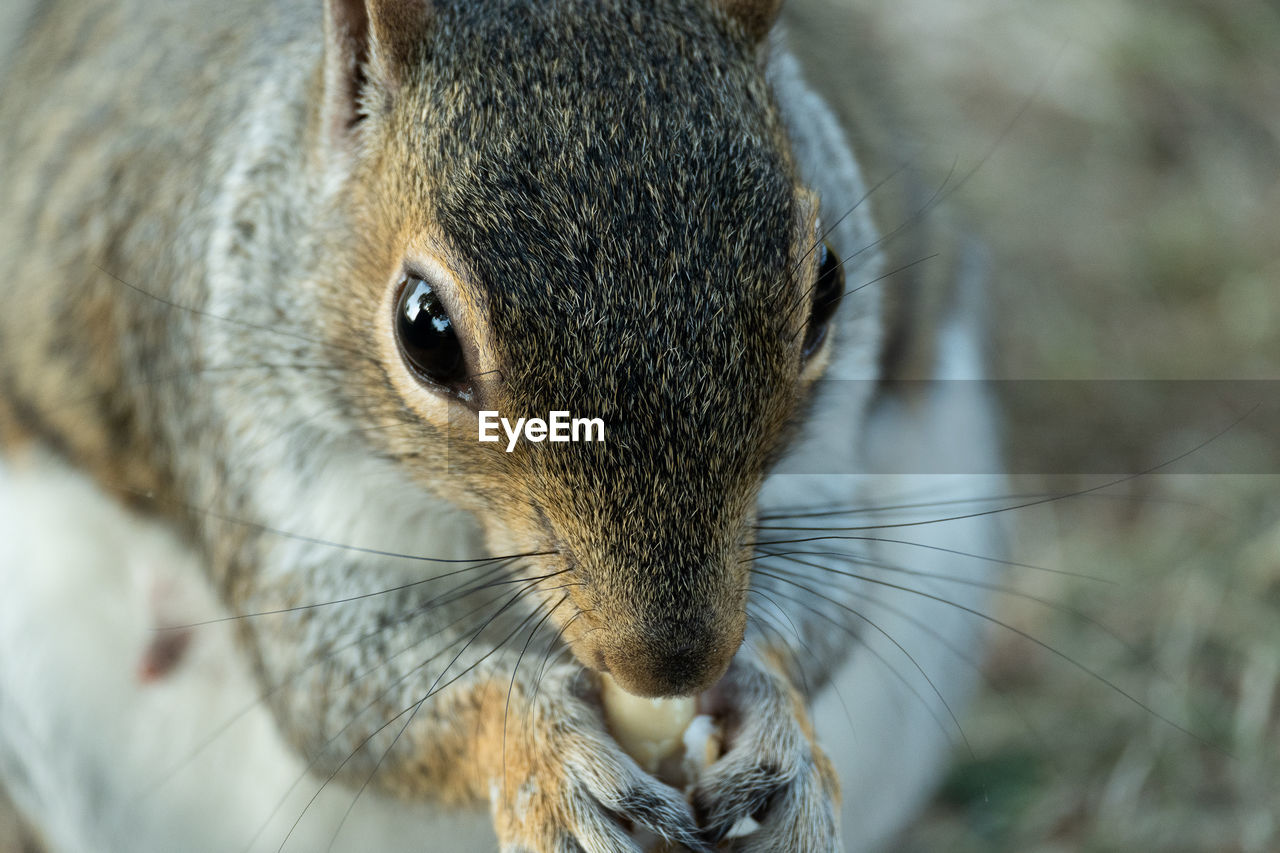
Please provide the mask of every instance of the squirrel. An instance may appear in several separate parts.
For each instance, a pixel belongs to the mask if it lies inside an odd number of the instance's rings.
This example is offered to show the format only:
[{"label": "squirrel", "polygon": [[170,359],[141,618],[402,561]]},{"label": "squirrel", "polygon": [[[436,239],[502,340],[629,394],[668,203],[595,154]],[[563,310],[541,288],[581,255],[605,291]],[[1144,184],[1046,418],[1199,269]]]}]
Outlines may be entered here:
[{"label": "squirrel", "polygon": [[[634,827],[691,850],[818,851],[869,849],[891,837],[927,796],[950,743],[935,721],[962,702],[975,680],[954,655],[979,648],[980,624],[850,576],[880,577],[895,558],[943,575],[959,573],[942,549],[991,550],[993,524],[979,517],[921,530],[928,553],[872,541],[803,543],[766,523],[891,504],[897,495],[954,496],[952,480],[902,475],[908,435],[945,449],[967,434],[995,458],[991,412],[895,387],[904,350],[930,351],[919,376],[981,376],[981,334],[964,263],[951,268],[949,314],[933,328],[888,289],[884,237],[865,200],[874,196],[834,113],[806,82],[800,58],[818,36],[790,37],[777,0],[75,0],[44,0],[11,7],[13,46],[0,60],[0,271],[7,296],[0,317],[0,564],[6,592],[0,641],[0,780],[42,842],[63,851],[300,849],[632,851]],[[726,728],[726,750],[688,796],[640,769],[607,731],[599,706],[602,673],[637,697],[692,696]],[[603,421],[603,442],[478,442],[479,412],[533,418],[559,410]],[[878,634],[908,647],[929,685]],[[763,570],[780,551],[808,556]],[[724,843],[746,817],[758,826]]]}]

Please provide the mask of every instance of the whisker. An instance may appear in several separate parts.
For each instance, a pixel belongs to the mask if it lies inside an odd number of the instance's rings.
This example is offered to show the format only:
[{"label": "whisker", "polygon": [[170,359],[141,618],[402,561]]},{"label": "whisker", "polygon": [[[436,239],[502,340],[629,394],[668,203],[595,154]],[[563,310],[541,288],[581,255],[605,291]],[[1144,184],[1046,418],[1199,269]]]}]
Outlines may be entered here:
[{"label": "whisker", "polygon": [[95,262],[94,267],[117,283],[141,295],[174,309],[202,317],[252,330],[263,331],[328,348],[336,348],[350,353],[363,360],[377,364],[376,360],[361,349],[331,341],[322,340],[284,329],[216,314],[209,311],[180,303],[125,280]]},{"label": "whisker", "polygon": [[[902,273],[928,261],[933,260],[939,257],[939,253],[931,253],[902,264],[890,270],[877,275],[858,284],[842,293],[841,298],[854,294],[872,285],[886,280]],[[855,256],[843,259],[843,263]]]},{"label": "whisker", "polygon": [[846,531],[863,531],[913,527],[979,518],[1032,507],[1091,494],[1158,472],[1198,452],[1219,439],[1238,426],[1261,408],[1261,403],[1257,403],[1247,411],[1232,421],[1222,429],[1185,451],[1164,461],[1140,471],[1122,476],[1092,487],[987,510],[915,521],[840,527],[831,529]]},{"label": "whisker", "polygon": [[[790,584],[811,594],[828,601],[860,619],[887,639],[904,654],[921,674],[944,706],[955,725],[970,755],[976,756],[957,716],[932,679],[909,651],[876,623],[861,613],[845,604],[789,578],[754,569],[754,573]],[[790,574],[785,570],[779,570],[784,574]],[[863,647],[869,647],[864,642]]]},{"label": "whisker", "polygon": [[[221,724],[204,740],[169,770],[142,791],[142,796],[149,796],[169,781],[188,763],[218,740],[229,728],[280,690],[310,670],[337,655],[381,634],[389,627],[397,626],[437,606],[448,604],[497,585],[489,582],[478,584],[470,581],[453,588],[418,606],[393,621],[317,657],[271,686]],[[340,688],[345,688],[355,683],[409,649],[457,624],[498,599],[494,598],[469,611],[443,627],[421,638],[414,643],[344,683]],[[497,566],[487,571],[486,576],[490,577],[510,566]],[[461,589],[461,593],[448,598]]]},{"label": "whisker", "polygon": [[[220,623],[260,617],[292,613],[354,602],[402,591],[493,565],[497,563],[535,556],[544,556],[555,552],[528,552],[530,553],[494,557],[478,558],[475,565],[436,575],[388,588],[327,601],[251,613],[226,616],[175,626],[166,626],[155,628],[158,632],[181,630]],[[467,562],[462,560],[450,560],[447,562]]]},{"label": "whisker", "polygon": [[[436,694],[440,681],[468,648],[510,604],[514,603],[514,598],[491,616],[443,669],[393,738],[357,791],[338,824],[326,850],[331,850],[347,820],[370,783],[379,771],[387,756],[392,751],[427,699]],[[462,671],[453,679],[443,685],[440,689],[444,689],[471,671],[481,663],[500,649],[535,617],[541,608],[541,604],[522,619],[515,629],[477,661]]]},{"label": "whisker", "polygon": [[530,705],[535,702],[539,692],[542,679],[553,655],[553,650],[557,643],[563,643],[561,649],[568,648],[568,644],[563,642],[568,628],[588,611],[578,611],[562,626],[552,635],[544,649],[543,655],[538,668],[535,672],[534,685],[534,690],[530,698]]},{"label": "whisker", "polygon": [[[782,614],[797,642],[815,661],[819,660],[816,655],[803,639],[794,622],[786,612],[763,590],[758,587],[749,587],[748,592],[754,592],[771,604]],[[784,649],[794,658],[794,649],[781,631],[765,622],[757,623],[766,626],[772,630]],[[802,682],[803,691],[806,696],[811,696],[812,694],[807,675],[802,666],[797,665],[796,668]],[[758,617],[763,618],[764,613],[756,613]]]},{"label": "whisker", "polygon": [[[933,253],[903,264],[895,268],[872,277],[843,292],[840,298],[856,293],[872,285],[886,280],[928,261],[938,257],[939,253]],[[790,336],[793,343],[806,329],[801,326],[794,330]],[[842,264],[854,256],[842,260]]]},{"label": "whisker", "polygon": [[[365,713],[375,705],[396,686],[416,670],[412,670],[386,688],[354,713],[350,720],[332,736],[322,744],[315,757],[308,762],[277,801],[274,807],[244,847],[244,853],[248,852],[262,835],[296,788],[308,775],[310,771],[319,761],[324,750],[330,746],[342,735]],[[381,668],[395,658],[445,630],[478,610],[493,604],[504,596],[500,595],[488,600],[459,619],[442,629],[419,639],[409,646],[347,681],[341,687],[348,687]],[[463,634],[437,652],[437,656],[447,651],[462,640],[467,635]]]},{"label": "whisker", "polygon": [[[847,536],[841,535],[792,539],[757,541],[756,547],[789,544],[798,544],[825,541],[862,541],[902,545],[961,556],[1001,565],[1032,570],[1114,585],[1116,581],[1098,576],[1041,566],[924,543],[884,537],[864,536]],[[821,530],[821,528],[757,527],[756,530]],[[789,553],[824,553],[799,551]]]},{"label": "whisker", "polygon": [[[107,484],[118,492],[154,502],[176,506],[200,516],[211,518],[264,534],[313,545],[373,556],[410,561],[443,564],[476,563],[484,560],[555,555],[559,552],[553,550],[483,558],[445,558],[399,552],[339,542],[286,530],[274,527],[247,519],[226,514],[174,498],[161,497],[151,490],[132,487],[118,482]],[[172,626],[178,628],[192,626]]]},{"label": "whisker", "polygon": [[[938,642],[975,673],[993,692],[1004,695],[1005,691],[997,685],[984,669],[981,663],[963,651],[952,641],[924,620],[885,600],[852,590],[846,590],[846,594],[865,600],[877,607],[909,623]],[[1006,697],[1011,703],[1022,724],[1035,740],[1045,747],[1046,756],[1050,755],[1047,742],[1039,730],[1032,724],[1021,703],[1013,697]]]},{"label": "whisker", "polygon": [[1233,757],[1230,752],[1209,741],[1146,704],[1111,680],[1034,635],[995,617],[976,609],[921,590],[864,575],[828,568],[830,572],[908,593],[947,605],[1005,629],[1048,651],[1113,690],[1139,708],[1200,743],[1224,755]]},{"label": "whisker", "polygon": [[996,592],[1035,603],[1057,612],[1065,614],[1094,627],[1113,639],[1131,654],[1140,656],[1142,652],[1107,625],[1075,607],[1000,584],[952,576],[941,573],[925,572],[881,561],[838,552],[815,552],[765,553],[764,557],[779,557],[794,563],[825,571],[831,570],[829,566],[796,558],[794,554],[805,553],[815,556],[831,557],[845,563],[850,563],[883,570]]},{"label": "whisker", "polygon": [[180,381],[203,375],[237,373],[288,371],[299,373],[310,372],[335,372],[342,369],[331,364],[317,363],[272,363],[255,362],[242,364],[215,364],[162,374],[147,376],[108,389],[50,401],[47,405],[54,410],[72,407],[98,400],[115,398],[125,393],[145,387]]},{"label": "whisker", "polygon": [[[787,611],[759,586],[748,587],[748,592],[754,591],[774,607],[786,621],[801,648],[808,653],[811,659],[821,667],[822,661],[805,640]],[[827,683],[841,705],[845,716],[849,724],[851,734],[857,742],[857,732],[851,713],[835,678],[828,678]],[[812,697],[815,693],[810,684],[802,666],[797,666],[806,696]],[[790,651],[789,643],[778,629],[773,628],[783,646]],[[757,616],[763,618],[766,614],[758,611]]]},{"label": "whisker", "polygon": [[[904,160],[888,174],[881,178],[863,193],[859,199],[823,230],[821,234],[797,260],[788,273],[788,277],[794,277],[804,263],[825,241],[834,230],[856,211],[875,193],[905,170],[907,165]],[[802,309],[806,306],[816,282],[811,282],[793,303],[792,312]]]},{"label": "whisker", "polygon": [[[1078,496],[1059,492],[1031,492],[1027,493],[1010,493],[999,495],[916,502],[887,505],[856,506],[845,508],[821,508],[809,506],[795,507],[789,510],[782,506],[777,511],[758,515],[758,521],[779,521],[863,514],[870,514],[908,509],[925,509],[970,503],[983,503],[1014,500],[1018,501],[1045,498],[1058,498]],[[1115,495],[1099,493],[1088,495],[1077,495],[1083,497],[1149,503],[1164,503],[1187,506],[1198,509],[1211,509],[1202,504],[1178,498],[1140,495]]]},{"label": "whisker", "polygon": [[[371,707],[388,694],[394,688],[422,669],[429,663],[446,652],[454,645],[466,638],[465,645],[445,668],[445,672],[496,617],[502,613],[523,595],[537,587],[535,583],[511,595],[497,612],[489,617],[469,638],[464,634],[392,682],[367,705],[359,710],[339,733],[349,727]],[[406,713],[410,713],[410,719],[405,723],[406,727],[421,706],[431,694],[429,690],[422,698],[411,704],[365,737],[355,747],[324,780],[297,817],[283,839],[276,853],[280,853],[311,807],[325,789],[355,756],[361,752],[374,738]],[[303,779],[321,755],[318,751],[317,756],[303,771]],[[375,769],[382,764],[380,759]],[[439,675],[432,687],[439,681]]]},{"label": "whisker", "polygon": [[[535,704],[540,691],[542,681],[549,667],[564,653],[570,651],[570,646],[563,640],[568,629],[578,618],[594,610],[580,610],[552,635],[544,650],[543,657],[538,669],[535,673],[534,688],[528,704],[531,708]],[[527,733],[529,720],[526,720],[525,732]],[[557,643],[562,643],[558,649],[553,650]],[[587,634],[597,629],[593,628]]]},{"label": "whisker", "polygon": [[[324,752],[358,720],[396,687],[434,660],[442,656],[468,636],[464,632],[423,661],[394,680],[354,713],[347,723],[322,744],[316,753],[290,785],[244,848],[247,853],[265,830],[293,792],[320,760]],[[419,638],[340,685],[339,689],[349,687],[430,639],[446,631],[481,610],[494,604],[503,598],[505,593],[491,598],[445,625],[430,633]],[[535,587],[540,577],[527,579],[531,584],[522,591]],[[366,636],[375,636],[382,631],[378,631]],[[318,790],[312,800],[320,795]],[[354,752],[348,756],[348,760],[353,756]]]},{"label": "whisker", "polygon": [[948,188],[951,184],[958,166],[958,158],[955,158],[941,182],[934,188],[930,197],[892,229],[880,235],[848,256],[842,259],[841,264],[846,263],[871,250],[890,244],[897,236],[923,220],[927,214],[949,195]]},{"label": "whisker", "polygon": [[566,593],[539,621],[530,631],[512,669],[512,674],[504,704],[502,743],[502,767],[504,800],[507,789],[506,750],[507,738],[507,727],[509,716],[511,698],[520,665],[533,639],[537,632],[556,609],[570,597]]},{"label": "whisker", "polygon": [[[334,776],[330,775],[312,797],[291,826],[277,849],[277,853],[281,853],[308,810]],[[377,729],[357,747],[357,751],[362,748],[370,740],[401,717],[418,707],[419,703],[415,702],[406,707]],[[343,762],[338,769],[340,769],[357,752],[352,752]],[[295,783],[305,777],[305,772]]]},{"label": "whisker", "polygon": [[951,184],[959,161],[954,161],[943,181],[920,207],[894,228],[857,251],[842,263],[878,246],[886,246],[907,229],[923,220],[926,215],[965,186],[981,169],[1001,146],[1035,101],[1042,94],[1066,47],[1064,43],[1055,59],[1049,63],[1035,86],[981,156],[956,182]]},{"label": "whisker", "polygon": [[[823,231],[818,238],[800,258],[789,274],[794,275],[799,268],[839,225],[855,212],[878,191],[892,180],[905,171],[907,164],[904,160],[896,167],[869,187],[858,200],[828,226]],[[807,300],[808,293],[812,290],[812,285],[810,291],[806,291],[801,299],[802,303]]]},{"label": "whisker", "polygon": [[[769,591],[802,607],[842,630],[878,661],[905,687],[913,694],[934,720],[944,738],[951,743],[950,729],[916,687],[875,648],[856,632],[846,625],[796,596],[770,586]],[[892,638],[885,634],[886,638],[896,645],[921,673],[945,705],[945,701],[929,677],[911,655]],[[830,603],[839,605],[878,630],[880,630],[860,613],[844,606],[832,599],[813,593]],[[955,715],[950,714],[966,745],[972,754],[967,738]],[[768,577],[800,587],[799,584],[784,578],[761,573]]]}]

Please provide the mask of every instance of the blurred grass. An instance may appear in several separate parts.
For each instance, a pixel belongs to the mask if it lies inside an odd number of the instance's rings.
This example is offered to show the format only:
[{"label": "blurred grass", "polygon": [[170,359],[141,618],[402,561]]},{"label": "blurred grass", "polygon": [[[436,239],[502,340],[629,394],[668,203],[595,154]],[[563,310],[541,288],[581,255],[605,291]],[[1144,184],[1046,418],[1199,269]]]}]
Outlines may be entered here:
[{"label": "blurred grass", "polygon": [[[991,251],[998,376],[1005,378],[1280,379],[1280,3],[1224,0],[1082,0],[1069,4],[1038,0],[856,0],[868,27],[892,60],[891,85],[920,144],[918,155],[937,182],[982,163],[950,201]],[[986,688],[964,726],[974,754],[962,753],[926,816],[899,844],[903,851],[1280,851],[1280,476],[1158,474],[1107,491],[1115,498],[1070,500],[1018,513],[1012,521],[1014,559],[1108,577],[1112,585],[1016,571],[1007,579],[1030,594],[1060,601],[1114,630],[1013,597],[999,604],[1000,617],[1050,643],[1156,712],[1149,712],[1100,680],[1007,631],[994,630]],[[1023,401],[1039,412],[1085,404],[1054,383],[1055,399]],[[1169,422],[1151,444],[1183,448],[1197,440]],[[1226,437],[1274,448],[1276,435],[1252,434],[1248,419]],[[1064,476],[1046,485],[1065,491],[1100,482]],[[1186,726],[1192,735],[1161,720],[1156,713]]]},{"label": "blurred grass", "polygon": [[[1019,521],[1013,552],[1031,563],[1091,572],[1115,580],[1114,585],[1068,579],[1019,578],[1018,587],[1085,613],[1098,624],[1015,600],[1000,607],[1000,617],[1070,655],[1156,712],[1148,712],[1109,686],[1011,634],[997,630],[986,672],[989,683],[964,726],[976,755],[962,754],[927,816],[902,842],[902,851],[1273,851],[1280,848],[1277,808],[1280,774],[1276,699],[1280,657],[1280,527],[1275,518],[1277,477],[1170,476],[1128,491],[1134,502],[1063,505]],[[1192,733],[1180,731],[1154,714],[1182,724]],[[1106,624],[1123,642],[1097,627]]]},{"label": "blurred grass", "polygon": [[[1273,0],[1079,0],[1070,4],[1045,0],[843,0],[857,3],[890,62],[884,71],[920,144],[917,154],[939,184],[955,163],[961,174],[991,152],[951,200],[991,251],[999,376],[1010,378],[1280,378],[1280,5]],[[1195,736],[1172,727],[1088,674],[1008,633],[995,629],[985,689],[964,727],[975,752],[961,754],[925,818],[900,841],[900,852],[1280,851],[1280,476],[1160,476],[1124,483],[1116,499],[1068,501],[1019,513],[1014,522],[1013,556],[1021,561],[1107,576],[1114,585],[1019,574],[1009,579],[1031,594],[1058,599],[1115,629],[1124,645],[1091,623],[1016,598],[1001,604],[1000,617],[1044,639],[1168,718],[1188,724]],[[1047,485],[1067,490],[1082,484],[1064,478]],[[0,834],[0,849],[21,844]],[[1048,401],[1067,410],[1078,400]]]}]

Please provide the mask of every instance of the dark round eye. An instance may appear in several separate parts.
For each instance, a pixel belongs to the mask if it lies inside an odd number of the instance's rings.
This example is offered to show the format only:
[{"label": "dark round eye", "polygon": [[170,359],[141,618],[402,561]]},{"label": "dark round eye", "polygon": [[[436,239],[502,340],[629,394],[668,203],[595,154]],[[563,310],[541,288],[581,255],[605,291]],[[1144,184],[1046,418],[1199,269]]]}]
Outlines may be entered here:
[{"label": "dark round eye", "polygon": [[819,249],[817,276],[810,290],[811,311],[802,347],[802,357],[807,358],[817,351],[825,338],[829,322],[838,307],[844,292],[844,278],[842,262],[825,241]]},{"label": "dark round eye", "polygon": [[456,331],[441,299],[428,282],[413,275],[406,275],[402,282],[395,314],[396,332],[401,353],[407,364],[422,379],[455,391],[463,390],[468,379],[467,365]]}]

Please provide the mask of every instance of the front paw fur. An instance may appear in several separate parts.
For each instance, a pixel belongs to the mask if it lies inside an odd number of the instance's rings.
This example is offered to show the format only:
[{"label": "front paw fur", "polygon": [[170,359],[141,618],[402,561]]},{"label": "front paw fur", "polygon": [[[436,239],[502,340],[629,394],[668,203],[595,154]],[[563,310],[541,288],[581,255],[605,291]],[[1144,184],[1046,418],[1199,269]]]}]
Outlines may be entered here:
[{"label": "front paw fur", "polygon": [[755,830],[731,841],[731,850],[753,853],[831,853],[842,849],[839,832],[839,783],[833,765],[816,743],[803,698],[777,665],[764,658],[742,655],[712,694],[728,727],[728,750],[701,777],[691,799],[705,839],[718,843],[747,817],[760,825]]},{"label": "front paw fur", "polygon": [[701,836],[683,794],[645,773],[634,760],[625,754],[605,729],[603,717],[584,673],[569,668],[547,674],[533,695],[515,701],[491,736],[494,771],[490,785],[490,801],[502,853],[642,853],[630,830],[643,827],[667,841],[691,850],[711,852],[712,848]]}]

